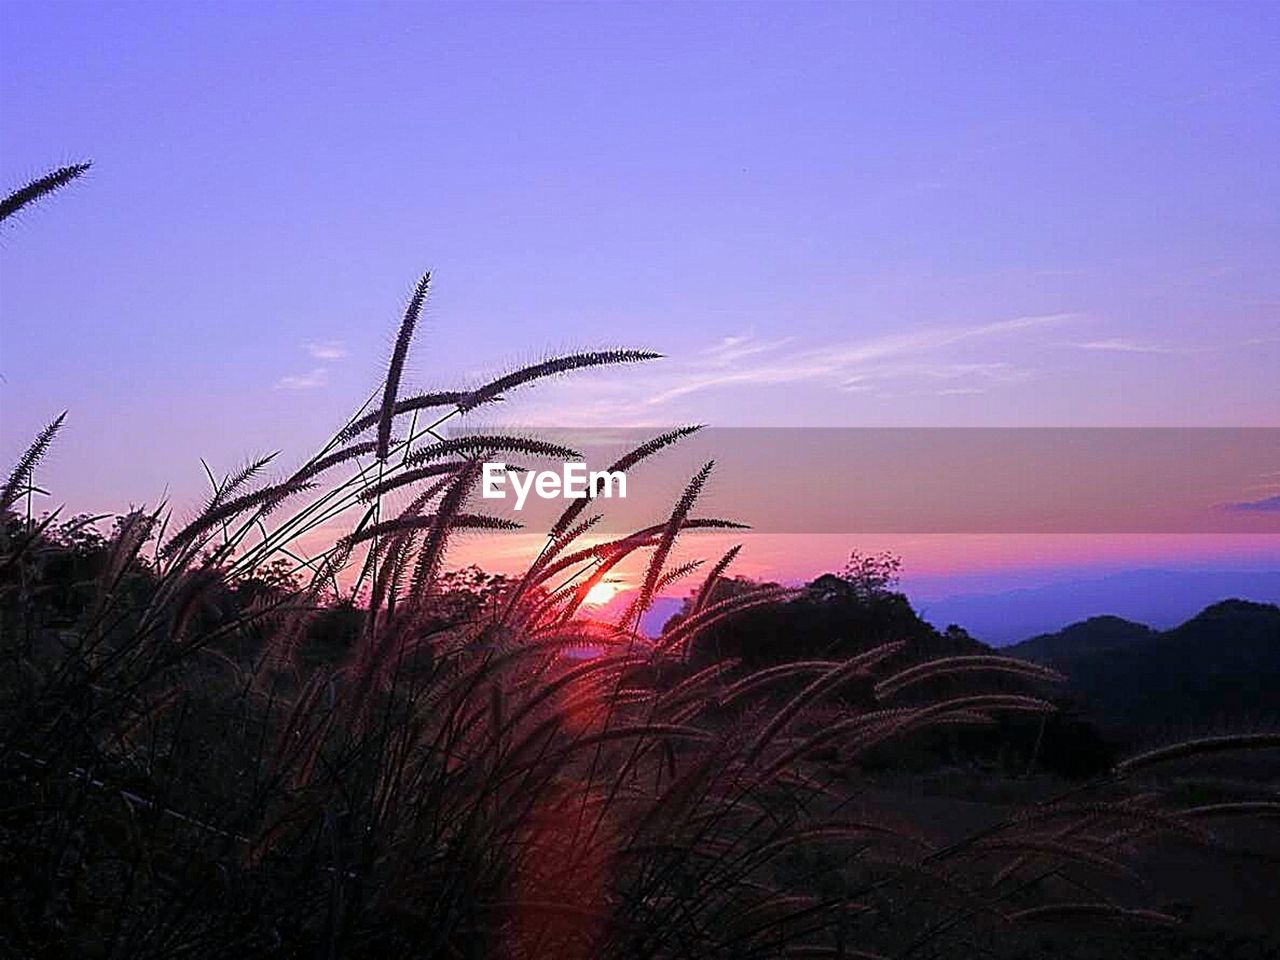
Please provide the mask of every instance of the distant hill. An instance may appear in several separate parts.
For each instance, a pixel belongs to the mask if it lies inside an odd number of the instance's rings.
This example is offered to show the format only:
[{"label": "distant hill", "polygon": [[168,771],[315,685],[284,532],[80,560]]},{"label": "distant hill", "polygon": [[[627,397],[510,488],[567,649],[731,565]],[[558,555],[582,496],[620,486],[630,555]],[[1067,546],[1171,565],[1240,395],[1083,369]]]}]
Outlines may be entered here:
[{"label": "distant hill", "polygon": [[[1204,733],[1280,728],[1280,605],[1233,599],[1210,604],[1171,629],[1160,630],[1121,616],[1095,616],[999,649],[999,653],[1049,665],[1067,675],[1067,683],[1051,685],[1044,693],[1065,707],[1060,719],[1046,731],[1041,760],[1064,772],[1086,773],[1105,759],[1095,740],[1099,730],[1109,746],[1133,745]],[[746,669],[803,659],[838,659],[887,641],[906,641],[906,647],[883,665],[889,672],[930,658],[994,652],[959,625],[941,631],[917,614],[906,595],[888,590],[863,595],[836,576],[825,575],[814,580],[793,600],[744,612],[702,633],[689,659],[694,670],[729,657],[740,659]],[[1007,742],[1029,732],[1011,722],[999,732]],[[729,579],[716,589],[742,590],[751,584]],[[1041,736],[1037,726],[1031,725],[1028,745]]]},{"label": "distant hill", "polygon": [[997,592],[961,594],[915,603],[923,618],[940,628],[952,623],[962,624],[972,636],[998,647],[1059,629],[1063,624],[1073,623],[1103,612],[1160,629],[1173,628],[1207,606],[1228,596],[1264,603],[1280,603],[1280,571],[1182,571],[1136,570],[1111,575]]},{"label": "distant hill", "polygon": [[[787,602],[751,610],[720,626],[703,631],[692,655],[692,663],[704,666],[727,657],[740,658],[747,667],[758,668],[793,660],[845,657],[890,641],[905,641],[905,649],[886,663],[906,665],[932,657],[992,652],[961,629],[939,631],[919,617],[904,594],[884,590],[864,597],[846,582],[828,573],[807,584],[803,594]],[[726,580],[718,584],[715,600],[749,584],[745,581]]]},{"label": "distant hill", "polygon": [[[648,636],[656,637],[662,633],[662,629],[666,622],[681,611],[684,603],[684,598],[660,596],[656,598],[651,606],[641,618],[640,623],[641,632]],[[631,592],[623,595],[617,609],[625,609],[622,602],[629,603],[633,598]],[[609,612],[613,612],[612,607]]]},{"label": "distant hill", "polygon": [[[744,671],[799,660],[843,659],[889,642],[903,642],[903,647],[876,667],[883,677],[930,659],[962,655],[990,655],[993,650],[955,626],[941,632],[919,617],[904,594],[884,589],[866,591],[835,575],[824,575],[809,583],[797,597],[783,603],[749,609],[702,632],[690,655],[689,669],[700,669],[728,658],[740,660]],[[986,769],[1022,774],[1033,766],[1067,777],[1092,776],[1108,768],[1114,758],[1111,748],[1090,723],[1069,710],[1045,719],[1028,713],[1002,716],[993,727],[934,731],[862,756],[858,763],[871,768],[881,766],[920,770],[945,765],[978,765]],[[976,693],[1027,692],[1035,683],[1019,678],[957,674],[917,684],[897,705]],[[854,677],[842,687],[840,696],[869,705],[873,694],[869,677]],[[716,599],[750,586],[749,582],[729,578],[717,587]],[[774,693],[786,697],[809,681],[798,678],[775,686]]]},{"label": "distant hill", "polygon": [[1114,616],[1107,615],[1094,617],[1068,626],[1057,633],[1043,634],[1003,649],[1004,653],[1043,663],[1056,665],[1123,649],[1132,645],[1150,641],[1160,635],[1149,626]]},{"label": "distant hill", "polygon": [[1067,674],[1069,687],[1084,709],[1107,727],[1136,740],[1217,729],[1226,730],[1280,722],[1280,606],[1234,599],[1215,603],[1172,630],[1161,631],[1114,616],[1095,617],[1005,648],[1002,652],[1049,665]]}]

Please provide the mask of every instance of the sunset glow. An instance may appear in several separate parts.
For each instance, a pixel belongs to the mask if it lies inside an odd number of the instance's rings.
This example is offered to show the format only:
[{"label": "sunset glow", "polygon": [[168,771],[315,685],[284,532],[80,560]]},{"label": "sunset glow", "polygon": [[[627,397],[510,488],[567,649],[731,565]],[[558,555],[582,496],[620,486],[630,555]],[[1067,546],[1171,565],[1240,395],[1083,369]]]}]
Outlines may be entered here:
[{"label": "sunset glow", "polygon": [[594,606],[602,606],[609,603],[620,592],[620,586],[614,582],[602,581],[591,588],[586,595],[585,603]]}]

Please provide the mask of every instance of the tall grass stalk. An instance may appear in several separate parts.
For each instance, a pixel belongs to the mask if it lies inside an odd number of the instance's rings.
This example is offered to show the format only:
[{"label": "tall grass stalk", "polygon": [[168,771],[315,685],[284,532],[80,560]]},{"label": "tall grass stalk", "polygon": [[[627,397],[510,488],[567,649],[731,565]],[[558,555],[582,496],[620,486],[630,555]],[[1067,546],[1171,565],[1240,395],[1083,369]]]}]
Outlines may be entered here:
[{"label": "tall grass stalk", "polygon": [[[475,388],[402,399],[403,371],[429,279],[424,274],[406,309],[378,407],[364,406],[310,459],[273,481],[264,457],[221,479],[199,512],[179,523],[168,505],[130,512],[100,547],[77,555],[49,520],[15,512],[62,420],[42,432],[6,483],[0,541],[0,857],[0,954],[139,958],[296,956],[593,957],[959,956],[979,932],[1086,917],[1165,925],[1172,918],[1101,895],[1081,902],[1098,877],[1137,887],[1130,850],[1152,837],[1206,838],[1205,820],[1274,814],[1270,799],[1180,808],[1151,787],[1153,773],[1208,753],[1276,747],[1274,735],[1198,741],[1132,758],[1113,772],[963,838],[940,837],[864,792],[863,761],[874,751],[1051,705],[1039,694],[1053,674],[996,656],[913,661],[904,643],[867,643],[854,655],[751,670],[732,660],[695,669],[688,654],[712,630],[759,606],[788,604],[797,591],[769,586],[720,600],[714,591],[739,547],[714,562],[685,619],[657,639],[644,636],[637,623],[664,587],[698,570],[696,560],[667,565],[679,539],[740,524],[692,515],[711,465],[693,476],[667,516],[627,536],[594,541],[597,500],[577,501],[555,524],[522,577],[468,582],[447,563],[454,536],[508,526],[468,509],[486,455],[559,456],[561,447],[526,437],[441,438],[439,427],[532,381],[589,367],[655,358],[633,349],[580,354],[527,367]],[[637,598],[612,622],[582,613],[589,588],[635,557],[647,557]],[[697,428],[658,435],[618,461],[634,466]],[[318,551],[302,548],[328,530]],[[420,412],[445,409],[423,426]]]}]

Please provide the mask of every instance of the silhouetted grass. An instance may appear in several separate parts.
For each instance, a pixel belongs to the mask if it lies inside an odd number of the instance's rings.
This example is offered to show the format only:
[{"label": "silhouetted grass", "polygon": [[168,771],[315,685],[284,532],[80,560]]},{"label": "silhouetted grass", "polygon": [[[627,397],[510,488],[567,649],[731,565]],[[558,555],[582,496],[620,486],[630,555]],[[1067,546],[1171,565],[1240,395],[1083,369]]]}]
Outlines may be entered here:
[{"label": "silhouetted grass", "polygon": [[[400,399],[401,374],[427,278],[411,300],[376,411],[361,410],[314,456],[277,481],[263,481],[264,459],[222,479],[198,514],[178,526],[168,505],[126,515],[101,547],[79,549],[48,522],[9,509],[0,534],[1,653],[0,848],[4,869],[0,942],[7,954],[109,957],[877,957],[970,956],[973,944],[1036,924],[1080,920],[1169,925],[1177,919],[1143,905],[1134,852],[1151,839],[1210,845],[1215,818],[1273,815],[1267,800],[1182,808],[1162,798],[1151,772],[1212,750],[1274,748],[1274,737],[1195,743],[1126,761],[1110,774],[951,838],[858,785],[862,758],[938,729],[988,725],[1005,713],[1044,715],[1052,704],[1010,684],[1044,682],[1049,671],[999,657],[961,657],[901,666],[902,643],[872,645],[851,656],[747,671],[728,661],[694,671],[685,654],[701,634],[758,605],[786,603],[791,592],[770,586],[713,602],[713,589],[737,551],[715,563],[689,617],[656,641],[637,633],[637,620],[664,585],[693,569],[666,565],[679,536],[738,524],[694,515],[710,464],[690,480],[667,519],[627,536],[592,542],[595,500],[573,502],[523,576],[460,591],[445,562],[456,534],[504,525],[468,509],[485,458],[571,454],[524,436],[440,440],[434,429],[517,386],[585,366],[642,360],[652,355],[622,350],[552,360],[425,403]],[[648,556],[638,600],[613,623],[582,614],[588,589],[635,555]],[[53,431],[41,435],[5,490],[31,499],[33,470]],[[653,438],[621,461],[633,465],[678,439],[681,431]],[[340,525],[345,532],[308,557],[300,541]],[[939,677],[966,684],[961,694],[934,693]],[[316,639],[339,621],[343,626],[320,657]],[[428,426],[416,419],[428,406],[446,411]],[[351,442],[376,425],[377,440]],[[398,513],[391,496],[413,495]]]}]

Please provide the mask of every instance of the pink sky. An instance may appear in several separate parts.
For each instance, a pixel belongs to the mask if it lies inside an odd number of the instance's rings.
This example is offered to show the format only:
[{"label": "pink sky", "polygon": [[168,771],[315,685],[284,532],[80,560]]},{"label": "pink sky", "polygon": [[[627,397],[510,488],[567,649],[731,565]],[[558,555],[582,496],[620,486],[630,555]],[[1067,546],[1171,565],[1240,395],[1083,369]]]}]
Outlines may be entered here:
[{"label": "pink sky", "polygon": [[[1039,585],[1070,577],[1138,568],[1253,570],[1280,567],[1280,543],[1276,536],[1210,535],[884,535],[696,534],[686,536],[672,562],[704,557],[711,563],[736,542],[745,544],[731,572],[755,578],[802,582],[825,572],[839,570],[853,548],[866,553],[892,552],[904,558],[904,582],[921,597]],[[515,534],[502,538],[464,540],[455,545],[452,556],[456,564],[476,563],[496,572],[518,572],[543,544],[540,537]],[[619,569],[617,579],[624,586],[633,586],[640,576],[636,563]],[[696,574],[673,594],[681,595],[697,580]]]}]

